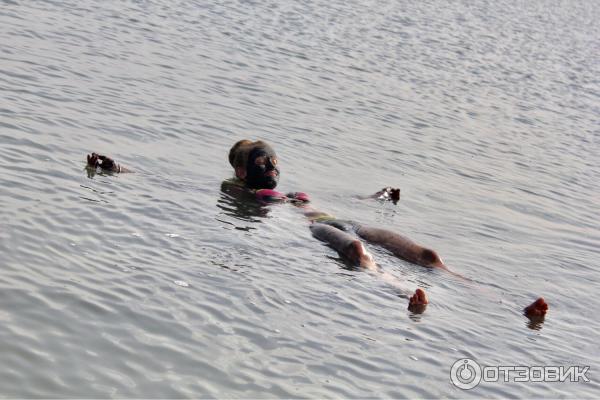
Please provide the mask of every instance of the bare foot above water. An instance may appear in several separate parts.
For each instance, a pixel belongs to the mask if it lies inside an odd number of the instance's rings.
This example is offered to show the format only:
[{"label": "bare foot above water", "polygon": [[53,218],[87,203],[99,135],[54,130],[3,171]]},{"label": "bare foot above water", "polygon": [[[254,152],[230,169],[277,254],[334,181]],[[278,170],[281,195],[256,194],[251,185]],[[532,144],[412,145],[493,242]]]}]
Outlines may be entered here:
[{"label": "bare foot above water", "polygon": [[420,288],[417,288],[413,296],[409,300],[408,310],[412,311],[411,312],[419,314],[424,312],[426,308],[428,303],[428,299],[425,291]]},{"label": "bare foot above water", "polygon": [[548,305],[542,297],[541,297],[523,309],[524,315],[531,319],[536,318],[543,318],[546,314],[548,310]]}]

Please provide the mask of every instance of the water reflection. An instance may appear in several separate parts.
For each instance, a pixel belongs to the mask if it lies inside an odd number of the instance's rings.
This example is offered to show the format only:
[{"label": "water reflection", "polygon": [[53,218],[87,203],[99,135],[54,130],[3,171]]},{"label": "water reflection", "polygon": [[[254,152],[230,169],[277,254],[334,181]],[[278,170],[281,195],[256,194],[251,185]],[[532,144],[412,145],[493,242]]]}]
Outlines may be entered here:
[{"label": "water reflection", "polygon": [[426,306],[420,306],[419,308],[413,309],[409,309],[408,318],[414,322],[420,322],[423,318],[423,314],[425,310]]},{"label": "water reflection", "polygon": [[91,166],[86,166],[85,168],[87,175],[87,176],[89,179],[93,179],[96,174],[97,173],[96,168],[90,167]]},{"label": "water reflection", "polygon": [[332,260],[338,264],[342,271],[338,274],[345,276],[354,276],[354,275],[344,271],[356,272],[363,271],[364,269],[347,259],[341,256],[337,257],[331,256],[325,256],[329,259]]},{"label": "water reflection", "polygon": [[540,330],[542,329],[545,318],[545,316],[536,316],[534,317],[529,317],[529,319],[527,322],[527,326],[529,329],[536,330]]},{"label": "water reflection", "polygon": [[98,168],[87,166],[83,169],[85,169],[87,176],[90,179],[95,179],[93,178],[97,175],[102,176],[110,176],[115,175],[115,172],[104,170]]},{"label": "water reflection", "polygon": [[[249,222],[261,222],[261,219],[267,217],[269,212],[269,208],[262,205],[258,202],[253,194],[232,180],[224,180],[221,185],[221,190],[220,197],[217,202],[217,206],[222,210],[222,214],[233,217],[239,220]],[[251,227],[241,228],[236,226],[236,229],[255,229]]]}]

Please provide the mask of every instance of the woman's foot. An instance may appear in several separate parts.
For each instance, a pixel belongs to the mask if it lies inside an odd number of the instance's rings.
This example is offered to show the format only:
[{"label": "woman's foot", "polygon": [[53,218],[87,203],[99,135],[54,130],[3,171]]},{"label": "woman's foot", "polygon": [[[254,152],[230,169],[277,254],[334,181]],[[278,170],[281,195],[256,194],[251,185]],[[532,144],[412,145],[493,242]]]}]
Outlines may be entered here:
[{"label": "woman's foot", "polygon": [[409,299],[409,303],[408,308],[411,312],[416,313],[423,313],[428,303],[428,299],[425,291],[420,288],[417,288],[413,296]]},{"label": "woman's foot", "polygon": [[536,318],[540,318],[544,317],[548,309],[548,305],[542,297],[540,297],[530,305],[524,308],[524,315],[531,319]]}]

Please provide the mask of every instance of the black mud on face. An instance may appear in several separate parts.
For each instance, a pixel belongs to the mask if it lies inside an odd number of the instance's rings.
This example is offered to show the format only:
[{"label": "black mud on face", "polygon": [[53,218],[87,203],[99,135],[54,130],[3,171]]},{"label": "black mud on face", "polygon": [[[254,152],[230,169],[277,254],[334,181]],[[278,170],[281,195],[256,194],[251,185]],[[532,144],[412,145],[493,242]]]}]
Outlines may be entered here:
[{"label": "black mud on face", "polygon": [[[273,162],[276,158],[276,154],[270,146],[259,146],[251,151],[248,158],[246,182],[248,187],[255,189],[273,189],[277,186],[280,172]],[[264,163],[257,164],[256,160],[264,156]],[[267,176],[265,175],[274,170],[276,174],[275,176]]]}]

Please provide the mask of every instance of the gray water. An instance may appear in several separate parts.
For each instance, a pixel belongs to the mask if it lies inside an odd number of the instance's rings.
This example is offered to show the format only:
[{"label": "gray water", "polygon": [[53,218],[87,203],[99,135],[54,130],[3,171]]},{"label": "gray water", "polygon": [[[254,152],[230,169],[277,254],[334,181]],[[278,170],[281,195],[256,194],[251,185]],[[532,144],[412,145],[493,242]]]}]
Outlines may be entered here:
[{"label": "gray water", "polygon": [[[600,164],[600,8],[595,1],[568,2],[314,1],[153,1],[1,1],[0,10],[0,397],[276,398],[295,397],[598,398],[599,332]],[[280,189],[309,192],[315,207],[340,217],[391,229],[439,251],[448,266],[473,282],[406,263],[379,249],[369,246],[382,270],[393,275],[410,290],[423,286],[432,301],[423,315],[410,314],[405,297],[378,275],[348,268],[335,252],[311,237],[307,222],[293,205],[260,206],[230,195],[221,183],[233,175],[226,156],[233,142],[244,138],[268,140],[278,152],[282,171]],[[590,383],[483,383],[469,392],[455,388],[448,377],[452,363],[467,356],[484,365],[590,365]],[[84,156],[91,151],[105,153],[137,171],[133,174],[87,176]],[[551,308],[543,324],[530,324],[519,310],[539,296],[545,296]],[[402,187],[399,205],[356,198],[389,185]]]}]

